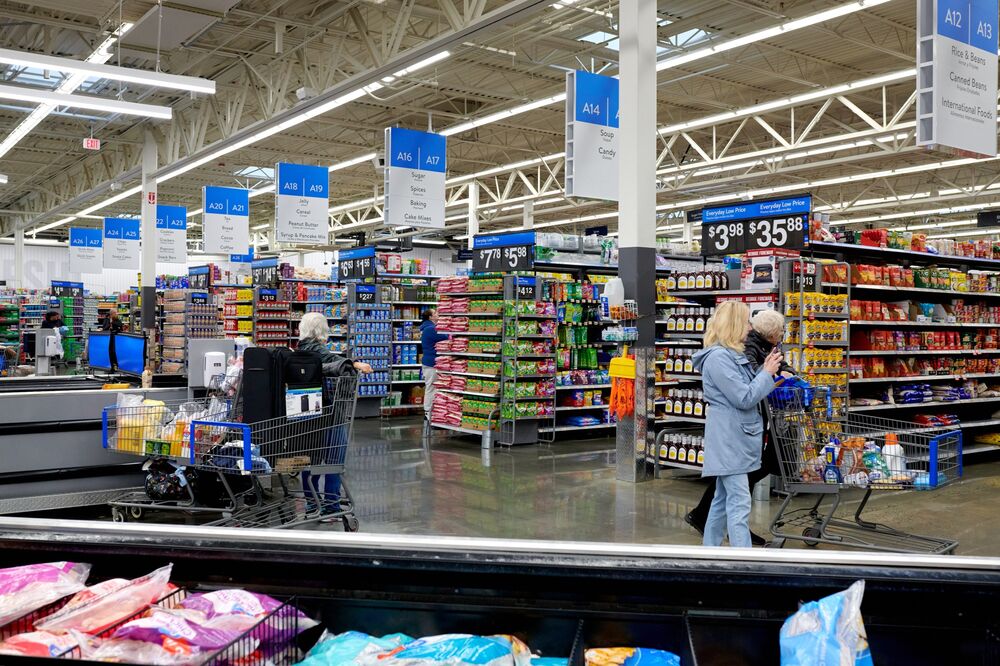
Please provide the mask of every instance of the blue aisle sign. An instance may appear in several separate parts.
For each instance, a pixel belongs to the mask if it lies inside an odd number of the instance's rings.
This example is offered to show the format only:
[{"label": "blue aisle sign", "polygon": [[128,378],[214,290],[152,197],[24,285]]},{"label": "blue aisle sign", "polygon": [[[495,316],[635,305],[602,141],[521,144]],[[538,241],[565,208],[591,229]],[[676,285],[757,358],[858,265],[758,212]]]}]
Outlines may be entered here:
[{"label": "blue aisle sign", "polygon": [[276,178],[275,221],[276,241],[284,243],[328,245],[329,239],[329,171],[327,167],[284,163],[277,163],[275,169]]},{"label": "blue aisle sign", "polygon": [[709,256],[744,253],[748,250],[771,249],[802,250],[808,245],[811,194],[780,199],[763,200],[703,208],[701,212],[702,255]]},{"label": "blue aisle sign", "polygon": [[431,228],[443,228],[445,223],[445,176],[447,168],[447,139],[443,135],[402,128],[386,128],[385,133],[386,166],[384,176],[385,197],[383,216],[386,225]]},{"label": "blue aisle sign", "polygon": [[975,157],[995,157],[997,152],[996,114],[998,34],[998,0],[918,0],[917,89],[917,145],[951,148],[959,154]]},{"label": "blue aisle sign", "polygon": [[186,207],[156,204],[156,261],[167,263],[187,263],[187,212]]},{"label": "blue aisle sign", "polygon": [[70,272],[76,274],[85,273],[98,274],[103,271],[103,234],[101,229],[95,228],[69,228],[69,256]]},{"label": "blue aisle sign", "polygon": [[103,231],[103,268],[139,269],[141,265],[140,236],[141,221],[137,219],[119,218],[104,218]]},{"label": "blue aisle sign", "polygon": [[230,254],[241,251],[250,245],[249,232],[249,189],[212,186],[204,186],[203,191],[203,224],[204,252],[212,254]]},{"label": "blue aisle sign", "polygon": [[235,263],[252,264],[254,260],[254,249],[252,246],[248,248],[247,254],[230,254],[230,262]]},{"label": "blue aisle sign", "polygon": [[619,187],[618,170],[619,162],[618,139],[619,117],[619,79],[582,71],[567,72],[566,126],[566,171],[565,188],[567,196],[615,201],[619,200]]}]

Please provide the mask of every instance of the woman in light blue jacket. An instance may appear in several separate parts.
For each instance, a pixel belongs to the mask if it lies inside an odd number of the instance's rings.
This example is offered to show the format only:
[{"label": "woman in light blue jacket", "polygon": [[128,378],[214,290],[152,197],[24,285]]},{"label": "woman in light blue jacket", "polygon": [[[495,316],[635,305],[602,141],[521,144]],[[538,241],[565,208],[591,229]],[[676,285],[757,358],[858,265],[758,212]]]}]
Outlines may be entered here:
[{"label": "woman in light blue jacket", "polygon": [[775,387],[773,375],[778,372],[783,357],[776,348],[768,355],[758,372],[744,354],[744,341],[751,330],[748,305],[740,302],[728,301],[719,305],[707,324],[703,349],[693,356],[694,367],[702,374],[704,397],[708,405],[705,433],[705,457],[702,477],[716,477],[716,490],[705,528],[703,544],[707,546],[721,546],[728,527],[729,544],[735,547],[751,547],[749,524],[751,498],[747,475],[761,466],[761,440],[764,424],[759,404]]}]

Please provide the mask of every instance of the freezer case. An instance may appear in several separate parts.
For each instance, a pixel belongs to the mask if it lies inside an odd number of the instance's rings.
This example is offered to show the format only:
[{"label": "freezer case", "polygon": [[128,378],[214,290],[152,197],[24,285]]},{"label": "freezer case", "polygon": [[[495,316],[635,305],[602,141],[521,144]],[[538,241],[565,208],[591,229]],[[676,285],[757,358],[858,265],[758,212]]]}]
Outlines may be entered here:
[{"label": "freezer case", "polygon": [[[190,589],[243,587],[284,599],[296,598],[296,604],[332,632],[356,630],[378,635],[399,631],[418,636],[446,633],[515,634],[543,656],[571,658],[571,664],[581,664],[585,647],[637,646],[665,649],[680,654],[683,664],[779,665],[778,630],[800,603],[840,591],[859,579],[866,580],[863,611],[875,664],[1000,664],[998,613],[1000,569],[994,559],[950,556],[906,556],[875,553],[709,549],[695,547],[523,541],[297,531],[272,531],[2,518],[0,522],[0,567],[62,559],[93,563],[92,579],[139,576],[169,561],[174,564],[173,581]],[[28,664],[30,660],[5,657],[3,663]]]}]

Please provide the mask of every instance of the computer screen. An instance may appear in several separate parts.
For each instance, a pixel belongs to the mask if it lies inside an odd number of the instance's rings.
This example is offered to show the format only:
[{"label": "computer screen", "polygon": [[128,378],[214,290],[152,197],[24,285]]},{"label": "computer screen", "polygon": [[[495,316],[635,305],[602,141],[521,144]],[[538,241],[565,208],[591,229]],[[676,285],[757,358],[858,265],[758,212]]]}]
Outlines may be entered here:
[{"label": "computer screen", "polygon": [[146,342],[144,336],[118,333],[114,335],[114,350],[117,370],[122,373],[137,375],[142,375],[146,362]]},{"label": "computer screen", "polygon": [[88,351],[89,364],[92,369],[108,371],[109,372],[113,370],[112,359],[112,334],[101,332],[93,332],[89,334]]}]

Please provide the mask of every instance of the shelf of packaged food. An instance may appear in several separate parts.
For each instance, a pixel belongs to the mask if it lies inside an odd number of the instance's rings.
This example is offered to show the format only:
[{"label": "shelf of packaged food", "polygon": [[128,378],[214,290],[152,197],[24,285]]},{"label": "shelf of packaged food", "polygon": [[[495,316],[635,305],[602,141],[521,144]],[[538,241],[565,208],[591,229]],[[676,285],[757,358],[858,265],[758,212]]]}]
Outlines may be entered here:
[{"label": "shelf of packaged food", "polygon": [[402,318],[394,318],[390,320],[395,323],[404,323],[408,322],[413,323],[422,321],[420,319]]},{"label": "shelf of packaged food", "polygon": [[378,278],[401,278],[430,279],[440,279],[447,276],[403,273],[389,272],[385,272],[379,271],[377,275]]},{"label": "shelf of packaged food", "polygon": [[343,300],[298,300],[289,302],[293,304],[306,305],[312,304],[316,305],[337,304],[344,304],[347,302]]},{"label": "shelf of packaged food", "polygon": [[696,302],[680,301],[656,301],[656,306],[673,306],[686,307],[684,306],[693,307],[701,307],[702,304]]},{"label": "shelf of packaged food", "polygon": [[[848,341],[809,341],[804,344],[805,347],[845,347],[848,345]],[[785,341],[781,344],[792,346],[804,346],[803,343],[795,341]]]},{"label": "shelf of packaged food", "polygon": [[562,412],[571,411],[599,410],[606,411],[609,409],[609,405],[600,405],[578,406],[561,406],[557,405],[555,409]]},{"label": "shelf of packaged food", "polygon": [[522,375],[518,374],[519,375],[510,375],[506,378],[513,381],[528,380],[554,379],[554,375],[542,374],[526,374]]},{"label": "shelf of packaged food", "polygon": [[438,369],[438,374],[456,375],[457,376],[473,377],[491,379],[499,379],[499,374],[477,373],[443,370]]},{"label": "shelf of packaged food", "polygon": [[419,368],[423,367],[422,364],[416,363],[418,364],[392,364],[392,368]]},{"label": "shelf of packaged food", "polygon": [[462,390],[443,388],[436,388],[435,391],[465,396],[471,396],[495,399],[499,399],[499,395],[494,393],[474,392]]},{"label": "shelf of packaged food", "polygon": [[252,289],[254,285],[250,284],[224,283],[214,283],[209,286],[210,289],[221,288],[243,288]]},{"label": "shelf of packaged food", "polygon": [[380,408],[384,411],[398,410],[411,409],[423,409],[423,403],[412,403],[414,404],[408,404],[394,405],[388,406],[384,405]]},{"label": "shelf of packaged food", "polygon": [[436,356],[449,356],[462,357],[479,358],[496,359],[500,354],[500,352],[492,353],[464,352],[438,352]]},{"label": "shelf of packaged food", "polygon": [[583,430],[603,429],[616,427],[617,423],[598,423],[600,424],[578,425],[558,425],[554,427],[549,427],[539,428],[539,432],[565,432]]},{"label": "shelf of packaged food", "polygon": [[685,423],[706,424],[706,417],[687,416],[670,414],[661,414],[656,417],[655,422],[659,424],[660,423],[678,422]]},{"label": "shelf of packaged food", "polygon": [[507,400],[511,400],[517,402],[542,401],[550,401],[553,399],[552,396],[518,396],[511,398],[507,398]]},{"label": "shelf of packaged food", "polygon": [[440,330],[437,331],[442,334],[464,336],[474,336],[497,337],[502,335],[502,332],[498,331],[492,332],[468,331],[454,331]]},{"label": "shelf of packaged food", "polygon": [[901,321],[863,320],[851,320],[851,326],[873,326],[896,327],[933,328],[1000,328],[1000,323],[969,323],[927,322]]},{"label": "shelf of packaged food", "polygon": [[554,302],[559,303],[582,304],[597,304],[601,302],[596,299],[567,299],[563,300],[561,299]]},{"label": "shelf of packaged food", "polygon": [[662,374],[661,377],[677,381],[701,381],[702,379],[700,375],[696,374]]},{"label": "shelf of packaged food", "polygon": [[892,260],[907,259],[931,264],[953,266],[967,266],[975,268],[989,268],[993,270],[1000,269],[1000,260],[983,258],[934,254],[909,250],[875,247],[843,243],[833,243],[814,241],[810,241],[808,250],[815,254],[827,256],[834,254],[857,257],[865,256]]},{"label": "shelf of packaged food", "polygon": [[401,300],[388,301],[390,305],[416,305],[433,306],[438,304],[438,301],[423,301]]},{"label": "shelf of packaged food", "polygon": [[550,359],[555,358],[555,354],[502,354],[504,359],[531,359],[535,360],[540,359]]},{"label": "shelf of packaged food", "polygon": [[970,399],[946,401],[933,401],[913,403],[898,403],[874,405],[854,405],[850,406],[850,411],[879,411],[901,409],[919,409],[931,407],[950,407],[1000,402],[1000,396],[996,397],[976,398]]},{"label": "shelf of packaged food", "polygon": [[456,297],[493,296],[503,296],[503,291],[474,291],[472,292],[438,292],[439,298],[443,296]]},{"label": "shelf of packaged food", "polygon": [[[675,339],[680,338],[699,339],[704,337],[704,333],[690,332],[669,332],[658,334],[659,335]],[[656,344],[659,344],[663,342],[669,342],[666,340],[656,340]]]},{"label": "shelf of packaged food", "polygon": [[661,457],[658,461],[654,456],[646,456],[646,462],[652,464],[658,464],[659,466],[694,471],[700,472],[704,469],[702,466],[668,460]]},{"label": "shelf of packaged food", "polygon": [[564,349],[569,349],[598,348],[608,346],[615,346],[620,343],[609,341],[597,341],[599,342],[585,343],[567,343],[557,344],[557,347]]},{"label": "shelf of packaged food", "polygon": [[492,311],[488,312],[459,312],[439,313],[439,318],[454,317],[502,317],[504,313],[496,311]]},{"label": "shelf of packaged food", "polygon": [[551,340],[555,338],[551,335],[529,334],[518,334],[513,338],[520,340],[530,339],[537,340]]},{"label": "shelf of packaged food", "polygon": [[815,369],[798,370],[796,371],[802,374],[813,374],[811,375],[826,374],[839,375],[848,373],[848,368],[813,368]]},{"label": "shelf of packaged food", "polygon": [[670,291],[669,295],[676,297],[691,298],[695,298],[701,296],[739,296],[762,295],[773,295],[778,293],[776,289],[748,290],[709,290],[680,290]]},{"label": "shelf of packaged food", "polygon": [[576,322],[559,321],[557,325],[566,326],[576,327],[589,326],[600,326],[609,325],[614,322],[608,321],[598,321]]},{"label": "shelf of packaged food", "polygon": [[[807,320],[816,320],[820,319],[833,320],[847,320],[850,318],[848,314],[842,313],[830,313],[820,312],[818,313],[815,312],[811,313],[807,313],[801,317]],[[797,314],[791,314],[785,315],[791,318],[796,319],[801,315]]]},{"label": "shelf of packaged food", "polygon": [[610,388],[611,384],[588,384],[584,385],[559,385],[555,387],[555,390],[572,390],[599,389]]},{"label": "shelf of packaged food", "polygon": [[922,375],[903,377],[875,377],[853,378],[849,380],[850,384],[873,383],[894,383],[898,382],[921,383],[931,381],[954,380],[960,380],[982,378],[997,378],[997,373],[971,373],[969,374]]},{"label": "shelf of packaged food", "polygon": [[991,355],[1000,354],[1000,349],[967,350],[963,349],[921,350],[855,350],[851,349],[849,354],[854,357],[879,356],[923,356],[974,355]]},{"label": "shelf of packaged food", "polygon": [[239,301],[224,301],[223,304],[226,305],[253,305],[253,300],[241,300]]},{"label": "shelf of packaged food", "polygon": [[255,318],[251,315],[252,316],[240,315],[223,315],[223,319],[237,319],[250,320]]},{"label": "shelf of packaged food", "polygon": [[[981,292],[946,289],[907,287],[880,285],[857,284],[851,284],[851,290],[896,292],[930,294],[935,294],[948,296],[971,297],[996,297],[1000,298],[1000,292]],[[825,283],[824,286],[845,288],[847,286],[842,283]]]},{"label": "shelf of packaged food", "polygon": [[524,314],[516,314],[509,317],[512,319],[537,320],[552,320],[557,319],[555,315]]}]

